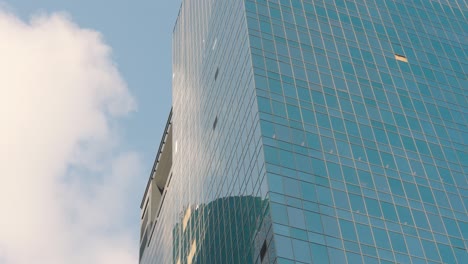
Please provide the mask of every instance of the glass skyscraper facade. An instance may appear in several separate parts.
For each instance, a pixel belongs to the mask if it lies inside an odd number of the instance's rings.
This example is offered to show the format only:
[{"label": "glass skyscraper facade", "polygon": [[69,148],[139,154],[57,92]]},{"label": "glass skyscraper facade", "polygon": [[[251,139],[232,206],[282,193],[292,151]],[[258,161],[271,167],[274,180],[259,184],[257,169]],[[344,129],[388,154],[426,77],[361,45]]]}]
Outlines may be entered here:
[{"label": "glass skyscraper facade", "polygon": [[[217,0],[185,0],[182,4],[173,37],[173,111],[171,125],[171,168],[163,189],[159,180],[160,197],[155,205],[154,216],[146,221],[145,202],[153,192],[147,191],[142,206],[142,236],[141,263],[422,263],[468,263],[468,79],[468,6],[463,0]],[[149,185],[161,177],[151,175]]]}]

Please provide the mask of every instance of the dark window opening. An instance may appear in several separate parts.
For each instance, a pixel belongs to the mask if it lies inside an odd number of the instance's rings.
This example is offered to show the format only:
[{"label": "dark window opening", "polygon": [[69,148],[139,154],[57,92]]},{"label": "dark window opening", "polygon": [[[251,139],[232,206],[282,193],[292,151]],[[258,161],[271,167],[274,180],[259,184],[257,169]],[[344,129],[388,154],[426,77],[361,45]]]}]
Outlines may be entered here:
[{"label": "dark window opening", "polygon": [[263,262],[263,260],[266,254],[267,249],[266,244],[266,240],[265,240],[260,251],[260,254],[261,262]]},{"label": "dark window opening", "polygon": [[164,187],[162,188],[161,188],[159,186],[157,187],[160,192],[161,195],[164,191]]},{"label": "dark window opening", "polygon": [[216,82],[219,72],[219,68],[217,68],[215,74],[215,80]]},{"label": "dark window opening", "polygon": [[213,131],[216,127],[217,123],[218,120],[217,117],[216,117],[213,124]]}]

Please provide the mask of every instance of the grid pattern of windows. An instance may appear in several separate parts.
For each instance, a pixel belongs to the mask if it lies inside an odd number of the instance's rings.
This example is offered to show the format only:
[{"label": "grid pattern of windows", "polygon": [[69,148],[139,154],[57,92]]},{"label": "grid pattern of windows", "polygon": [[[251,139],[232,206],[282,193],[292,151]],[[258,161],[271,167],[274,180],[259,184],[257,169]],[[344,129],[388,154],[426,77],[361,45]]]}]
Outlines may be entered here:
[{"label": "grid pattern of windows", "polygon": [[183,2],[174,31],[173,46],[173,176],[140,263],[272,263],[276,264],[325,263],[414,263],[468,263],[468,27],[468,8],[462,0],[191,0]]},{"label": "grid pattern of windows", "polygon": [[468,157],[467,105],[468,43],[467,7],[465,1],[377,0],[354,1],[350,0],[245,0],[247,19],[264,149],[275,244],[279,263],[468,263]]},{"label": "grid pattern of windows", "polygon": [[[244,0],[191,0],[183,2],[174,31],[173,42],[173,155],[172,178],[155,225],[154,232],[140,263],[253,263],[259,258],[262,245],[270,246],[273,233],[268,211],[266,175],[263,146],[261,140],[259,113],[254,84],[253,70],[249,45]],[[268,249],[262,259],[274,259]]]}]

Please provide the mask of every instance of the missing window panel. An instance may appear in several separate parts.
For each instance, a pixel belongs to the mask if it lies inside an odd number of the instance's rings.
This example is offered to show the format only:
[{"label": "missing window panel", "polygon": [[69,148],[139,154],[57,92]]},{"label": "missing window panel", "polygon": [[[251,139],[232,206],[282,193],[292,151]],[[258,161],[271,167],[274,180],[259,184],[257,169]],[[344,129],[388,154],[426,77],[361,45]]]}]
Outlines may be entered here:
[{"label": "missing window panel", "polygon": [[395,54],[395,58],[400,61],[407,62],[408,62],[408,60],[405,56],[397,54]]},{"label": "missing window panel", "polygon": [[213,124],[213,131],[216,127],[217,123],[218,120],[217,117],[216,117]]},{"label": "missing window panel", "polygon": [[215,80],[216,82],[219,72],[219,68],[217,68],[215,74]]},{"label": "missing window panel", "polygon": [[266,244],[266,240],[265,240],[260,251],[260,254],[261,262],[263,262],[263,260],[266,254],[267,249]]}]

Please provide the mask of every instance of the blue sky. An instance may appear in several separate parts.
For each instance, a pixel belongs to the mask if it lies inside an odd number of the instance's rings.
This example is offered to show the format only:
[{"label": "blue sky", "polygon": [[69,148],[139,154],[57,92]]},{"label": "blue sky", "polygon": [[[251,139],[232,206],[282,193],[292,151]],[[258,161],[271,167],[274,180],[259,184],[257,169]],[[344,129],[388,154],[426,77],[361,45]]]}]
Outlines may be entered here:
[{"label": "blue sky", "polygon": [[151,163],[161,136],[171,105],[171,56],[172,32],[182,0],[162,1],[141,0],[136,2],[128,0],[82,0],[78,1],[74,0],[9,0],[5,2],[17,15],[26,21],[32,15],[42,12],[50,13],[55,12],[67,12],[73,21],[83,28],[88,28],[98,31],[103,34],[104,40],[113,50],[112,54],[116,63],[132,94],[136,97],[138,104],[138,111],[134,113],[126,120],[123,128],[126,135],[128,147],[135,148],[150,156],[147,162]]},{"label": "blue sky", "polygon": [[[0,207],[5,208],[10,216],[0,220],[0,263],[62,263],[74,251],[76,263],[136,263],[139,229],[139,205],[171,105],[171,52],[172,32],[181,1],[76,0],[0,0],[0,66],[0,70],[7,78],[0,79],[0,127],[4,136],[0,138],[1,151],[0,180]],[[23,232],[12,232],[16,225],[24,225]]]}]

